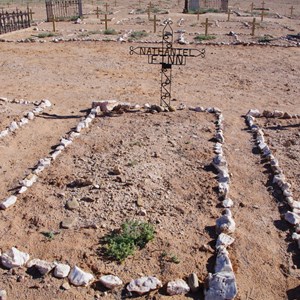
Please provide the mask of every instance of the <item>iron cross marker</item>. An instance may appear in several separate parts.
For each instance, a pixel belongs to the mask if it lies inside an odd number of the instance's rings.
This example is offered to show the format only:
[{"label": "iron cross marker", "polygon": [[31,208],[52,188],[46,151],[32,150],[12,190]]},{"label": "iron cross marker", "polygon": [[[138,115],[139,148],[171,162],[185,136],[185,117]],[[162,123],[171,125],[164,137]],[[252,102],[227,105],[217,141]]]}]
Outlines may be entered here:
[{"label": "iron cross marker", "polygon": [[186,57],[198,57],[205,58],[205,49],[174,48],[173,47],[173,30],[171,26],[172,21],[168,21],[165,26],[162,33],[162,43],[161,47],[130,47],[130,55],[136,54],[139,55],[144,55],[148,56],[148,64],[161,64],[161,96],[160,105],[170,107],[171,95],[171,77],[172,65],[186,65]]}]

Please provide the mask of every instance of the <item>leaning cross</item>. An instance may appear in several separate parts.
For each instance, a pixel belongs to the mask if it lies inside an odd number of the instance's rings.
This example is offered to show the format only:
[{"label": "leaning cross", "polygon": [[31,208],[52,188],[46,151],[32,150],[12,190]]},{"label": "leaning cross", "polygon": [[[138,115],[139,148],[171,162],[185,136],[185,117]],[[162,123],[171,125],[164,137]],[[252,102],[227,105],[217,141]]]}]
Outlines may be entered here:
[{"label": "leaning cross", "polygon": [[107,14],[105,14],[105,18],[100,20],[105,22],[105,30],[109,29],[108,28],[108,22],[111,21],[112,21],[112,19],[108,19],[107,16]]},{"label": "leaning cross", "polygon": [[251,23],[252,25],[252,31],[251,35],[254,36],[255,32],[255,29],[258,24],[259,26],[259,23],[256,23],[256,18],[253,18],[253,22]]},{"label": "leaning cross", "polygon": [[130,48],[130,55],[136,54],[139,55],[148,55],[148,64],[161,64],[161,96],[160,105],[170,107],[171,95],[171,77],[172,65],[186,65],[186,57],[196,57],[201,56],[203,59],[205,56],[205,49],[201,49],[177,48],[173,48],[173,30],[171,26],[172,21],[168,20],[163,30],[162,35],[162,43],[161,47],[138,47],[134,48],[132,45]]},{"label": "leaning cross", "polygon": [[205,25],[205,36],[209,35],[208,34],[208,26],[213,25],[213,24],[208,22],[208,18],[205,19],[207,20],[203,23],[200,24]]}]

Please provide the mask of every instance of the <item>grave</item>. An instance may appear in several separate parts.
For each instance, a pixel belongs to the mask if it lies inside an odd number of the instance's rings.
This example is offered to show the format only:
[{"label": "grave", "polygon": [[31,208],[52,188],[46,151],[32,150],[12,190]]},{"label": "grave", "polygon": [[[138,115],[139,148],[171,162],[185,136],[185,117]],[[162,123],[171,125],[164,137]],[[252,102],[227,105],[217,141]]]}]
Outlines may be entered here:
[{"label": "grave", "polygon": [[30,11],[19,11],[17,8],[16,11],[10,12],[2,10],[2,12],[0,12],[0,34],[2,34],[27,28],[31,26],[31,20],[32,14],[31,16]]}]

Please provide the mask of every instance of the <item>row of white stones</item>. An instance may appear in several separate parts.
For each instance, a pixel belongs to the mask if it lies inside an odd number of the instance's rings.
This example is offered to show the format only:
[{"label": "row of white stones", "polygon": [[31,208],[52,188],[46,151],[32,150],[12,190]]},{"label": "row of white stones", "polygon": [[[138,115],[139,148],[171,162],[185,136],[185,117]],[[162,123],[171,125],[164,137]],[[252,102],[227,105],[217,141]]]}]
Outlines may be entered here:
[{"label": "row of white stones", "polygon": [[[229,215],[225,221],[223,215],[217,222],[217,230],[222,232],[218,238],[216,247],[218,252],[215,270],[215,274],[209,276],[209,287],[205,293],[205,300],[233,299],[237,292],[235,280],[231,264],[226,247],[233,243],[234,239],[223,232],[232,231],[233,220]],[[49,262],[44,260],[36,259],[29,260],[29,254],[22,252],[14,247],[1,255],[0,252],[1,263],[4,267],[9,269],[24,266],[28,268],[35,267],[43,277],[51,272],[57,278],[68,278],[70,283],[76,286],[87,286],[96,280],[94,275],[84,271],[75,265],[72,269],[69,265],[57,262]],[[117,109],[135,109],[139,112],[140,106],[126,103],[120,103],[115,100],[107,100],[93,103],[93,108],[88,116],[76,126],[76,130],[70,133],[69,138],[62,139],[60,144],[52,154],[51,159],[50,157],[40,161],[35,170],[46,167],[45,160],[50,163],[56,155],[54,153],[60,153],[79,133],[84,128],[88,127],[92,120],[100,110],[105,113]],[[157,278],[152,276],[145,276],[140,278],[131,280],[126,288],[129,293],[133,292],[142,295],[159,288],[163,286],[161,281]],[[198,279],[196,274],[192,273],[189,277],[188,283],[182,279],[177,279],[173,281],[169,281],[166,288],[169,295],[176,295],[185,294],[190,291],[197,291],[199,287]],[[215,113],[218,116],[216,138],[219,142],[216,145],[215,151],[222,152],[222,148],[218,145],[224,143],[223,128],[223,117],[219,110],[215,108],[204,109],[200,107],[189,109],[199,112]],[[106,288],[111,289],[123,285],[122,279],[114,275],[104,275],[98,279]],[[164,109],[162,106],[145,104],[143,108],[150,111],[155,109],[157,112],[170,111],[174,111],[174,109]],[[6,296],[6,290],[0,290],[0,294]],[[180,106],[179,110],[186,108]],[[221,299],[219,295],[223,295]]]},{"label": "row of white stones", "polygon": [[[0,132],[0,140],[5,137],[14,132],[18,129],[24,126],[29,123],[29,121],[34,119],[35,117],[43,112],[45,108],[50,107],[51,107],[51,103],[50,101],[45,99],[46,100],[43,100],[38,104],[36,108],[35,108],[31,111],[25,113],[23,117],[18,121],[14,121],[10,123],[11,124],[7,126],[7,128],[1,131]],[[18,103],[25,104],[29,104],[20,102]],[[17,103],[19,102],[14,102]]]},{"label": "row of white stones", "polygon": [[237,288],[236,281],[232,266],[227,249],[234,241],[234,238],[229,235],[234,233],[236,226],[230,209],[233,205],[233,201],[228,197],[230,180],[227,162],[223,152],[223,145],[225,141],[223,132],[224,128],[224,117],[219,108],[212,108],[204,109],[201,107],[196,107],[194,111],[204,111],[210,113],[214,113],[217,119],[216,123],[216,129],[215,140],[217,141],[214,147],[215,156],[212,163],[218,174],[218,186],[219,196],[222,201],[222,205],[225,209],[221,217],[216,220],[216,232],[218,236],[216,243],[216,250],[217,254],[214,274],[209,273],[207,280],[207,284],[208,288],[204,291],[205,295],[205,300],[217,300],[234,299],[237,294]]},{"label": "row of white stones", "polygon": [[284,112],[276,110],[274,112],[266,111],[262,113],[256,109],[251,109],[245,117],[247,124],[254,136],[257,145],[260,151],[263,158],[267,159],[271,168],[273,175],[273,184],[276,184],[281,190],[283,194],[285,201],[289,206],[291,210],[286,213],[284,217],[286,221],[293,225],[295,231],[291,237],[298,242],[298,246],[300,250],[300,201],[296,201],[293,197],[293,194],[291,188],[291,184],[287,182],[283,171],[279,165],[278,159],[276,159],[266,142],[264,137],[264,133],[262,129],[255,123],[255,119],[260,117],[287,118],[287,119],[294,118],[299,118],[300,116],[295,114],[291,114]]},{"label": "row of white stones", "polygon": [[[40,173],[44,171],[46,167],[50,166],[53,161],[61,154],[63,150],[71,144],[75,138],[79,136],[82,129],[88,128],[91,123],[96,116],[99,109],[97,106],[96,108],[92,108],[90,112],[83,120],[79,122],[75,130],[70,132],[65,138],[61,138],[59,145],[55,148],[53,152],[46,157],[39,160],[35,167],[34,167],[32,172],[22,180],[20,182],[21,187],[13,194],[4,200],[0,204],[0,209],[6,210],[8,208],[12,206],[16,203],[18,195],[23,193],[36,182]],[[41,105],[50,104],[51,101],[45,100],[49,102],[42,102]],[[43,109],[40,105],[39,107],[35,108],[39,111]]]},{"label": "row of white stones", "polygon": [[41,102],[39,101],[32,101],[21,99],[15,99],[11,100],[5,97],[0,97],[0,102],[8,103],[21,104],[25,105],[32,104],[37,105]]}]

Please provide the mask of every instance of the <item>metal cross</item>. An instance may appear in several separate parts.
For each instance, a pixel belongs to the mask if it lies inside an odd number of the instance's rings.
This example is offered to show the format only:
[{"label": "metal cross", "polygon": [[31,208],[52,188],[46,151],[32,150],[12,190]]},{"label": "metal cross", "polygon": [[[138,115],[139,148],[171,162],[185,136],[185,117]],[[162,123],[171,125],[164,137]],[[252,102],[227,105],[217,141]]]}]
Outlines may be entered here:
[{"label": "metal cross", "polygon": [[168,20],[163,30],[162,35],[162,43],[161,47],[130,47],[130,55],[136,54],[139,55],[147,55],[149,64],[161,64],[161,96],[160,105],[170,107],[171,95],[171,77],[172,65],[186,65],[186,57],[198,57],[205,58],[205,49],[176,48],[173,48],[173,36],[172,21]]},{"label": "metal cross", "polygon": [[208,34],[208,26],[213,25],[213,24],[208,22],[208,18],[205,19],[207,20],[203,23],[200,24],[205,25],[205,36],[209,35]]}]

